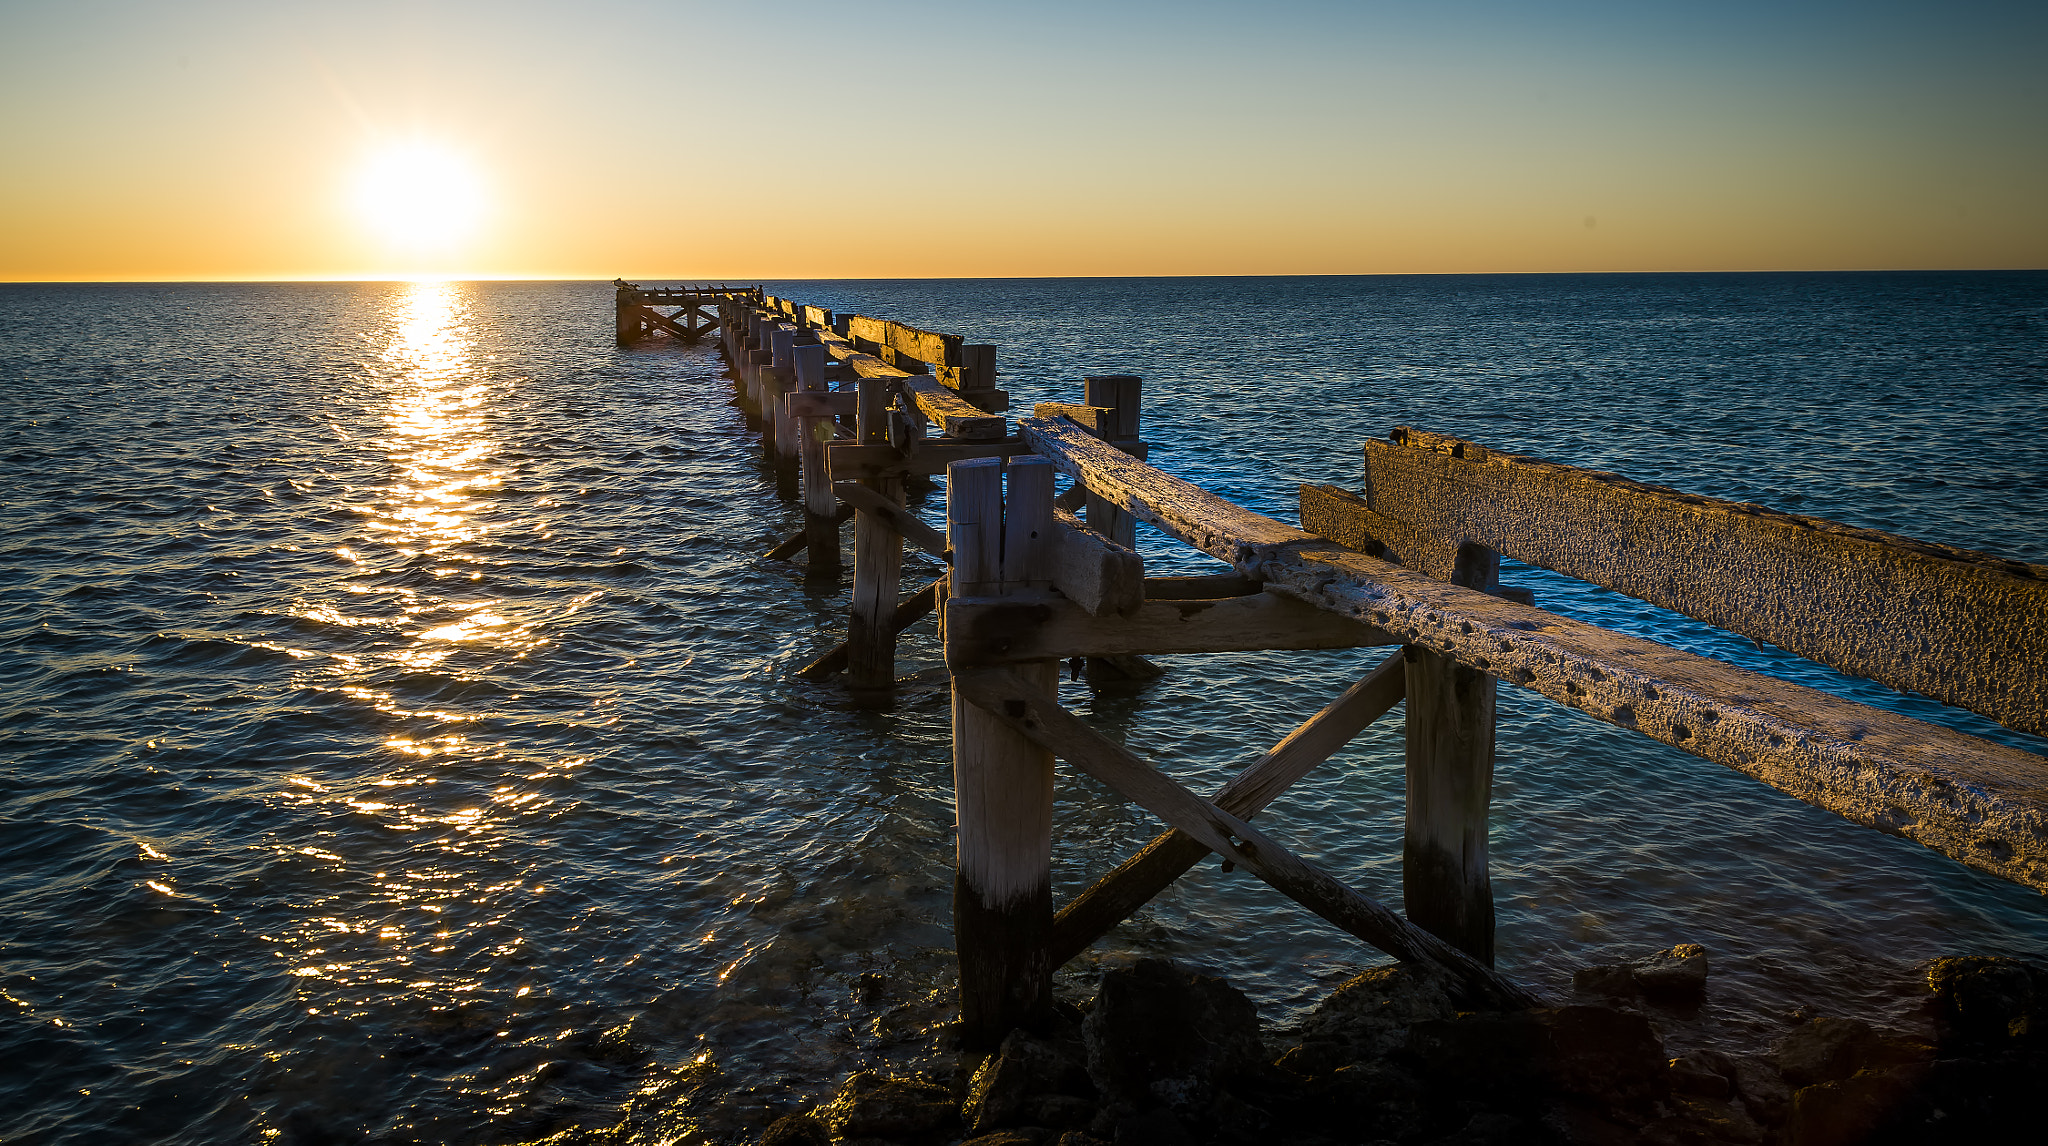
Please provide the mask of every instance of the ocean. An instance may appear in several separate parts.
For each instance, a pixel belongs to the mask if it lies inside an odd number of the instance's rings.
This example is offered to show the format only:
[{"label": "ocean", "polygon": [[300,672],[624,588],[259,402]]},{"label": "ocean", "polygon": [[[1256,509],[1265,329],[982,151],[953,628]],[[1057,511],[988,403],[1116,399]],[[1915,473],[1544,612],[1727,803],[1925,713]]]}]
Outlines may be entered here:
[{"label": "ocean", "polygon": [[[900,670],[913,678],[892,710],[867,711],[789,674],[838,638],[845,594],[759,554],[800,520],[762,465],[711,344],[614,346],[607,283],[0,285],[0,1141],[495,1143],[593,1140],[627,1117],[626,1141],[750,1141],[766,1116],[810,1101],[855,1066],[918,1066],[951,998],[948,696],[928,621],[907,635]],[[2048,563],[2048,273],[1765,274],[764,282],[771,293],[992,342],[1014,405],[1078,398],[1082,374],[1141,374],[1152,462],[1256,510],[1292,520],[1298,482],[1358,483],[1361,444],[1402,424],[1701,493]],[[1491,842],[1502,970],[1556,996],[1577,967],[1698,941],[1714,966],[1707,1006],[1665,1029],[1669,1046],[1769,1039],[1795,1010],[1912,1027],[1915,965],[1937,954],[2027,953],[2048,947],[2042,896],[1806,806],[1747,778],[1503,685]],[[1154,685],[1101,692],[1063,684],[1069,706],[1200,791],[1219,783],[1386,655],[1373,650],[1176,657]],[[1233,981],[1275,1030],[1378,956],[1244,875],[1205,864],[1059,977],[1078,998],[1103,962],[1163,954]],[[1362,892],[1400,903],[1401,722],[1389,717],[1275,805],[1261,825]],[[1565,578],[1507,564],[1543,607],[2041,753],[2044,742]],[[1055,894],[1081,889],[1158,830],[1154,820],[1061,766]],[[1150,572],[1202,572],[1214,562],[1141,526]],[[937,571],[913,556],[905,583]]]}]

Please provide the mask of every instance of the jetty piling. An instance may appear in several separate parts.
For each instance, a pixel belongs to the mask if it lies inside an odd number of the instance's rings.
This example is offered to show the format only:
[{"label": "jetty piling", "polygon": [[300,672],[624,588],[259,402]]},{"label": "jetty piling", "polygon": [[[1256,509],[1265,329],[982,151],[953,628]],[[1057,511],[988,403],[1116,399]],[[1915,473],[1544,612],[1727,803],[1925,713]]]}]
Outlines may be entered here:
[{"label": "jetty piling", "polygon": [[[957,830],[955,924],[964,1038],[979,1047],[1048,1018],[1052,974],[1212,852],[1377,949],[1445,971],[1472,1005],[1527,1006],[1534,996],[1496,971],[1487,849],[1499,684],[1508,683],[1756,778],[1807,802],[2011,881],[2048,892],[2048,758],[1551,613],[1498,577],[1504,556],[1582,579],[1837,668],[1975,712],[2022,732],[2048,735],[2048,568],[1649,485],[1404,427],[1365,445],[1360,489],[1301,485],[1298,527],[1248,511],[1152,465],[1139,433],[1143,382],[1130,375],[1086,377],[1079,403],[1042,403],[1012,426],[991,347],[889,321],[805,306],[750,288],[686,288],[712,304],[741,398],[779,470],[794,468],[804,528],[768,552],[828,572],[839,564],[839,522],[855,520],[847,638],[796,674],[880,703],[893,687],[896,635],[936,609],[951,682]],[[1187,653],[1377,647],[1393,652],[1207,800],[1096,731],[1057,702],[1058,665],[1078,656],[1104,677],[1159,671],[1144,658]],[[1405,700],[1406,796],[1403,917],[1293,854],[1246,821]],[[1162,818],[1166,831],[1055,913],[1051,897],[1051,805],[1056,757]],[[1148,577],[1133,543],[1139,519],[1232,566],[1225,576]],[[698,319],[646,320],[654,293],[620,283],[620,331],[694,338]],[[904,507],[907,480],[947,475],[944,534]],[[899,597],[906,543],[947,563],[948,574]],[[1075,484],[1054,498],[1055,469]]]}]

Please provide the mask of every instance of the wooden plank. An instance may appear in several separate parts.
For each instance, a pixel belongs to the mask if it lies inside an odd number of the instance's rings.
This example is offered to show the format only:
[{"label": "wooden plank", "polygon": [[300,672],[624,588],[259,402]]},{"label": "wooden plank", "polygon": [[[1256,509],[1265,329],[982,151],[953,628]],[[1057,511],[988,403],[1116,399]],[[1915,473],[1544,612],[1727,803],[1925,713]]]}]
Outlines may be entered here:
[{"label": "wooden plank", "polygon": [[1848,672],[1975,711],[2016,729],[2048,736],[2048,568],[1818,519],[1702,497],[1601,473],[1485,449],[1470,442],[1403,429],[1394,441],[1367,445],[1365,503],[1373,511],[1662,606]]},{"label": "wooden plank", "polygon": [[985,442],[960,442],[936,439],[923,441],[906,451],[888,445],[834,443],[827,447],[828,469],[835,480],[869,480],[944,473],[948,463],[973,458],[1001,458],[1032,453],[1030,446],[1015,437]]},{"label": "wooden plank", "polygon": [[799,391],[785,399],[786,419],[794,428],[797,436],[801,486],[806,520],[808,568],[816,572],[839,569],[841,561],[838,526],[834,516],[838,510],[825,464],[824,446],[832,431],[830,422],[799,416],[795,399],[802,397],[826,397],[824,374],[825,349],[820,345],[810,344],[792,347],[793,366]]},{"label": "wooden plank", "polygon": [[949,555],[944,535],[919,519],[906,507],[869,488],[854,482],[833,482],[832,491],[840,501],[864,514],[874,514],[880,523],[902,535],[904,540],[932,556],[947,560]]},{"label": "wooden plank", "polygon": [[1378,560],[1240,507],[1123,454],[1066,421],[1026,419],[1019,434],[1061,468],[1140,518],[1303,601],[1376,627],[1593,716],[1730,767],[1852,821],[1902,836],[1978,869],[2048,892],[2048,759],[1454,585]]},{"label": "wooden plank", "polygon": [[958,336],[927,331],[894,321],[852,315],[847,317],[849,336],[865,340],[909,359],[933,366],[960,367],[962,339]]},{"label": "wooden plank", "polygon": [[1255,594],[1263,591],[1262,583],[1234,573],[1219,575],[1159,577],[1146,577],[1143,587],[1143,599],[1153,601],[1214,599]]},{"label": "wooden plank", "polygon": [[[893,636],[935,611],[946,578],[943,576],[923,586],[898,604],[888,621]],[[847,668],[850,646],[848,642],[842,641],[792,675],[811,682],[825,682]],[[844,507],[850,515],[852,507]]]},{"label": "wooden plank", "polygon": [[[1293,784],[1350,743],[1360,732],[1403,700],[1407,667],[1398,653],[1386,659],[1223,786],[1211,800],[1221,810],[1244,819],[1251,819]],[[1148,845],[1058,911],[1048,946],[1055,968],[1065,964],[1143,906],[1210,853],[1208,847],[1176,827],[1156,837]]]},{"label": "wooden plank", "polygon": [[988,440],[1001,439],[1007,435],[1007,422],[1003,417],[989,413],[974,405],[959,393],[939,385],[937,381],[928,377],[914,376],[904,379],[904,391],[916,404],[919,410],[950,437],[966,440]]},{"label": "wooden plank", "polygon": [[1034,417],[1043,418],[1065,417],[1084,428],[1093,436],[1107,440],[1112,437],[1119,422],[1118,412],[1111,408],[1065,403],[1037,403],[1034,408]]},{"label": "wooden plank", "polygon": [[811,306],[802,306],[801,311],[801,320],[806,327],[813,328],[831,328],[833,324],[833,312],[827,309]]},{"label": "wooden plank", "polygon": [[857,397],[854,393],[825,391],[821,392],[799,391],[787,395],[785,399],[787,410],[792,418],[833,418],[857,413]]},{"label": "wooden plank", "polygon": [[1400,640],[1374,627],[1343,620],[1296,599],[1271,592],[1209,601],[1144,602],[1128,615],[1092,616],[1081,603],[1050,595],[1037,598],[957,597],[958,609],[949,607],[947,641],[949,662],[960,668],[1051,658],[1087,656],[1185,654],[1259,650],[1345,648],[1399,644]]},{"label": "wooden plank", "polygon": [[976,669],[954,675],[955,692],[984,712],[1183,831],[1338,927],[1399,959],[1432,965],[1448,972],[1466,1002],[1519,1008],[1537,1005],[1534,997],[1516,984],[1297,857],[1241,819],[1188,792],[1160,770],[1103,736],[1057,703],[1043,686],[1007,669]]},{"label": "wooden plank", "polygon": [[1003,468],[1006,491],[1003,524],[1002,580],[1005,593],[1021,589],[1044,590],[1054,586],[1056,547],[1061,539],[1053,506],[1055,469],[1047,459],[1027,454],[1007,461]]},{"label": "wooden plank", "polygon": [[1133,550],[1117,544],[1087,529],[1083,522],[1068,513],[1056,511],[1050,543],[1046,548],[1050,584],[1091,616],[1130,615],[1146,600],[1143,559]]}]

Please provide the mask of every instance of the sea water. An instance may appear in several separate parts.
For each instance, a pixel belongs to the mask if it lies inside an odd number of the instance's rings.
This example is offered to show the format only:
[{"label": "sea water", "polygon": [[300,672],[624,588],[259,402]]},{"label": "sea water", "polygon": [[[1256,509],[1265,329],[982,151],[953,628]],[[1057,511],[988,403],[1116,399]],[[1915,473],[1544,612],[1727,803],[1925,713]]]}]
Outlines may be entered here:
[{"label": "sea water", "polygon": [[[928,621],[905,636],[900,703],[872,712],[789,675],[843,632],[844,588],[759,555],[800,521],[763,466],[711,345],[611,345],[611,288],[595,283],[0,286],[0,1139],[12,1142],[511,1142],[594,1133],[632,1110],[639,1140],[719,1140],[818,1094],[855,1066],[917,1064],[951,999],[948,701]],[[1083,374],[1141,374],[1153,462],[1250,508],[1291,520],[1298,482],[1357,483],[1362,442],[1404,424],[1706,494],[2048,563],[2048,273],[1930,273],[785,282],[771,292],[992,342],[1014,408],[1078,397]],[[1709,1004],[1665,1023],[1670,1045],[1765,1041],[1797,1010],[1912,1025],[1914,965],[1939,953],[2021,953],[2048,945],[2042,897],[1800,803],[1742,776],[1504,685],[1491,839],[1502,970],[1557,997],[1575,968],[1692,940],[1712,954]],[[1199,791],[1215,786],[1387,655],[1371,650],[1174,657],[1156,684],[1062,697],[1090,721]],[[1077,998],[1102,962],[1158,953],[1230,978],[1277,1031],[1335,983],[1382,958],[1251,879],[1205,863],[1059,978]],[[1398,713],[1274,804],[1265,830],[1367,894],[1399,905],[1402,772]],[[1511,561],[1503,575],[1550,609],[2041,753],[2042,741]],[[1160,829],[1150,817],[1062,767],[1055,841],[1057,894],[1076,892]],[[1213,571],[1215,562],[1141,526],[1152,572]],[[913,554],[907,585],[938,572]]]}]

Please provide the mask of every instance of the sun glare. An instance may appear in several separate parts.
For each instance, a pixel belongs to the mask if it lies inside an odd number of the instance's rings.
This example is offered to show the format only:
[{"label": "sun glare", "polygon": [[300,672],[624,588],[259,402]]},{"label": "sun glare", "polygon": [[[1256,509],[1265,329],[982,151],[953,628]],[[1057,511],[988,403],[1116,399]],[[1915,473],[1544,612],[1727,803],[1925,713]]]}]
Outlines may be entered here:
[{"label": "sun glare", "polygon": [[391,147],[371,157],[357,179],[355,206],[365,224],[381,239],[412,254],[450,251],[477,233],[487,204],[482,183],[473,167],[458,154],[442,146],[426,143],[412,143]]}]

